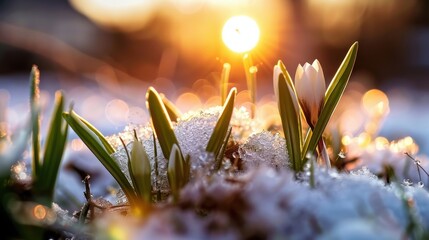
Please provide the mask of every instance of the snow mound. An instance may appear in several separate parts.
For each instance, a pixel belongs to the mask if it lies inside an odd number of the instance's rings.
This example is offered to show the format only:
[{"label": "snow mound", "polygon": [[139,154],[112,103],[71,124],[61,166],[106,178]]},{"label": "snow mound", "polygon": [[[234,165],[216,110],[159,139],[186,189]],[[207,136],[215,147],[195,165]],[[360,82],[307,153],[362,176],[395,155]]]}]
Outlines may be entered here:
[{"label": "snow mound", "polygon": [[[388,186],[372,176],[367,169],[349,174],[339,173],[322,169],[316,169],[316,188],[311,188],[306,180],[297,180],[291,171],[279,171],[265,167],[258,167],[238,177],[213,176],[199,179],[188,185],[182,190],[179,208],[164,208],[161,213],[153,214],[145,225],[141,225],[135,238],[147,237],[165,239],[267,239],[312,239],[316,238],[327,239],[402,239],[409,234],[407,228],[411,222],[428,229],[429,217],[429,193],[420,187],[396,185]],[[414,227],[411,232],[419,232]]]}]

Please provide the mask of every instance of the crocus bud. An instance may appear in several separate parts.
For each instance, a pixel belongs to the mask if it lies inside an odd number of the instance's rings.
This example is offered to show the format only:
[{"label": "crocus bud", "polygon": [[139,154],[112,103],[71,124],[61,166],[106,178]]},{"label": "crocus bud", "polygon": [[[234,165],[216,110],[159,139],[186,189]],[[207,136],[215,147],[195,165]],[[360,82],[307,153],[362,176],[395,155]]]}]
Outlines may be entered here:
[{"label": "crocus bud", "polygon": [[299,65],[296,71],[295,78],[295,86],[298,98],[308,124],[313,129],[317,122],[320,112],[323,107],[326,88],[325,81],[322,68],[318,60],[316,60],[310,65],[309,63],[305,63],[304,66]]}]

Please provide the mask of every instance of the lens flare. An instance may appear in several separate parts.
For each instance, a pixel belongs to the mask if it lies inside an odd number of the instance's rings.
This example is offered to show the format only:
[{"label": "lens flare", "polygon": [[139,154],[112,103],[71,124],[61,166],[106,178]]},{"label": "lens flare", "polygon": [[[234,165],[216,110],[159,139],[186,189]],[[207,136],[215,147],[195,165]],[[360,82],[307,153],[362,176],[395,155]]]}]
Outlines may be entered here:
[{"label": "lens flare", "polygon": [[247,16],[234,16],[229,19],[225,24],[222,31],[222,38],[226,46],[231,50],[238,53],[242,53],[247,52],[253,49],[257,44],[259,40],[260,31],[256,21],[251,18]]}]

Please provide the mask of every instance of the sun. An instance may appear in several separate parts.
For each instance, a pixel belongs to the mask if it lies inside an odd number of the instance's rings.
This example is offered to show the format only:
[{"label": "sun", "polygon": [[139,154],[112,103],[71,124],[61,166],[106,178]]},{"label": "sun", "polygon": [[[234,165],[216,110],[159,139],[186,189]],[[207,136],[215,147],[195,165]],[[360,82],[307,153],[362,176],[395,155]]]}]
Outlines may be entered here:
[{"label": "sun", "polygon": [[259,40],[260,31],[256,21],[251,18],[247,16],[234,16],[229,19],[225,24],[222,31],[222,37],[223,41],[228,48],[233,51],[239,53],[249,52],[251,50],[256,46]]}]

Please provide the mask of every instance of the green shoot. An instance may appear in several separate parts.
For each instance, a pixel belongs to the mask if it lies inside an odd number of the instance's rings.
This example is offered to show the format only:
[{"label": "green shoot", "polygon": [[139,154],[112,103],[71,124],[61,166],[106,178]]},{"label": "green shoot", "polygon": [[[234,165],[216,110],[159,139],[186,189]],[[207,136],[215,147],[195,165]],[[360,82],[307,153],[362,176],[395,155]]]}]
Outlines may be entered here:
[{"label": "green shoot", "polygon": [[82,122],[97,136],[109,154],[113,154],[115,151],[108,141],[107,141],[105,137],[102,133],[86,120],[74,112],[74,113],[80,120]]},{"label": "green shoot", "polygon": [[152,121],[153,126],[162,150],[163,154],[166,159],[170,159],[170,154],[172,150],[173,145],[176,144],[178,148],[179,144],[173,130],[172,123],[169,116],[161,97],[158,93],[154,88],[150,87],[147,92],[146,98],[147,100],[147,106],[149,110]]},{"label": "green shoot", "polygon": [[55,99],[54,110],[49,129],[45,146],[43,162],[39,166],[39,171],[35,180],[36,189],[42,193],[46,194],[45,196],[48,204],[52,203],[56,180],[66,143],[68,132],[68,127],[62,117],[62,113],[64,109],[64,98],[62,92],[58,91],[56,94]]},{"label": "green shoot", "polygon": [[102,143],[100,139],[81,119],[73,110],[68,113],[63,113],[64,118],[70,126],[76,133],[90,150],[110,173],[118,183],[124,192],[128,199],[130,205],[134,205],[136,203],[137,197],[131,185],[128,181],[124,174],[119,167],[117,163],[111,156],[108,151]]},{"label": "green shoot", "polygon": [[227,134],[224,140],[221,148],[217,156],[215,156],[215,167],[216,169],[220,169],[221,165],[222,165],[222,161],[225,155],[226,148],[228,144],[228,141],[231,135],[232,131],[232,127],[229,127]]},{"label": "green shoot", "polygon": [[175,143],[172,147],[172,151],[168,163],[167,175],[174,201],[177,202],[179,198],[180,189],[186,185],[189,180],[189,170],[190,172],[189,157],[183,160],[182,154],[178,146]]},{"label": "green shoot", "polygon": [[[156,140],[155,134],[153,132],[152,137],[153,141],[154,159],[154,165],[155,177],[157,180],[159,175],[158,166],[158,154]],[[159,201],[161,198],[161,194],[160,189],[157,183],[157,181],[154,181],[154,186],[157,190],[156,200]]]},{"label": "green shoot", "polygon": [[296,171],[302,170],[303,166],[303,161],[301,161],[301,146],[302,140],[300,113],[300,109],[298,104],[298,100],[295,91],[294,86],[289,75],[286,70],[286,75],[281,69],[281,64],[279,63],[276,68],[274,72],[275,73],[274,80],[274,88],[276,95],[278,103],[279,111],[283,127],[284,134],[286,139],[286,144],[292,169]]},{"label": "green shoot", "polygon": [[40,105],[39,101],[40,95],[39,85],[40,81],[40,73],[37,66],[33,64],[30,76],[30,102],[32,130],[32,173],[34,177],[38,175],[41,163],[40,162]]},{"label": "green shoot", "polygon": [[39,102],[40,94],[39,84],[40,82],[40,73],[37,66],[33,65],[30,76],[30,107],[31,121],[32,143],[32,163],[34,187],[35,196],[41,198],[38,200],[49,206],[53,199],[55,185],[66,143],[68,132],[68,128],[61,115],[64,109],[64,98],[62,92],[56,92],[55,98],[54,109],[49,128],[46,141],[44,148],[43,159],[41,159],[40,147],[40,113],[41,107]]},{"label": "green shoot", "polygon": [[[234,102],[237,91],[234,87],[230,92],[224,105],[224,107],[211,136],[206,147],[206,151],[213,153],[216,158],[219,156],[223,145],[227,144],[227,141],[225,142],[227,136],[231,118],[234,108]],[[216,166],[221,165],[218,163],[216,163]]]},{"label": "green shoot", "polygon": [[129,167],[130,175],[137,195],[143,202],[147,203],[151,203],[151,194],[152,190],[151,181],[151,168],[149,158],[141,142],[140,142],[135,133],[133,145],[131,152],[131,157]]},{"label": "green shoot", "polygon": [[172,121],[177,122],[178,118],[182,115],[181,111],[170,101],[163,95],[161,95],[162,101],[164,105],[171,120]]}]

